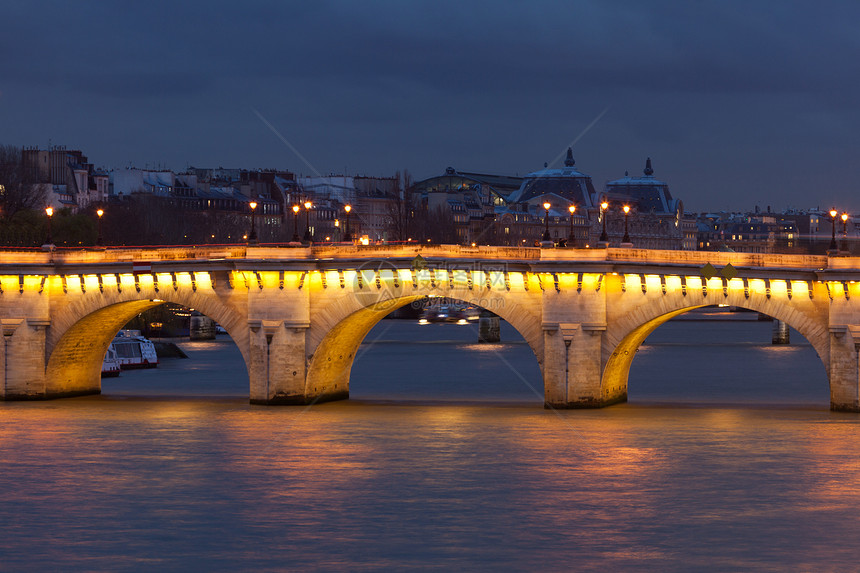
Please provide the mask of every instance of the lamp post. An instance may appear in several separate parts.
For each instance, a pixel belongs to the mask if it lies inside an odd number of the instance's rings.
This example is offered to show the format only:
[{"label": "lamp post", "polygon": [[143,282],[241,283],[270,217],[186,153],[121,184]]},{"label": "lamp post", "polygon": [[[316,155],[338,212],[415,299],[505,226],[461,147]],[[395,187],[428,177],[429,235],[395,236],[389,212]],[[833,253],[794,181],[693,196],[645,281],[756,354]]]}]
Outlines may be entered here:
[{"label": "lamp post", "polygon": [[608,208],[608,201],[603,201],[600,205],[602,224],[602,232],[599,238],[599,242],[608,243],[608,238],[606,230],[606,211]]},{"label": "lamp post", "polygon": [[830,209],[829,213],[832,219],[832,237],[829,250],[834,252],[837,251],[837,245],[835,237],[835,232],[836,220],[838,212],[836,209]]},{"label": "lamp post", "polygon": [[346,212],[345,233],[343,237],[343,241],[348,242],[352,241],[352,238],[350,224],[350,213],[352,209],[351,205],[348,204],[344,206],[345,213]]},{"label": "lamp post", "polygon": [[48,226],[47,227],[47,236],[45,244],[49,246],[53,246],[52,234],[51,225],[52,217],[54,212],[52,207],[48,206],[45,210],[47,217]]},{"label": "lamp post", "polygon": [[848,217],[847,211],[841,214],[841,219],[843,223],[843,233],[842,250],[848,252],[847,233],[847,223]]},{"label": "lamp post", "polygon": [[251,230],[248,236],[248,244],[258,244],[257,234],[255,226],[255,213],[258,203],[252,200],[249,204],[251,211]]},{"label": "lamp post", "polygon": [[294,214],[294,233],[292,238],[292,242],[297,242],[295,243],[301,242],[298,233],[298,214],[300,209],[299,205],[293,205],[292,209]]},{"label": "lamp post", "polygon": [[104,214],[104,210],[99,208],[96,212],[98,219],[97,218],[98,226],[98,234],[96,242],[96,246],[103,246],[102,227],[102,218]]},{"label": "lamp post", "polygon": [[549,230],[549,210],[552,205],[548,202],[543,202],[543,206],[545,210],[545,231],[542,238],[543,241],[551,241]]},{"label": "lamp post", "polygon": [[574,216],[576,209],[576,205],[570,205],[568,208],[570,215],[570,229],[568,241],[568,247],[576,247],[576,240],[574,230]]},{"label": "lamp post", "polygon": [[304,205],[306,212],[306,227],[304,235],[304,241],[309,242],[311,241],[311,236],[309,226],[309,216],[310,210],[312,206],[312,201],[304,201]]},{"label": "lamp post", "polygon": [[624,216],[625,228],[624,235],[622,241],[623,243],[630,244],[630,239],[628,231],[628,217],[631,209],[629,205],[623,205]]}]

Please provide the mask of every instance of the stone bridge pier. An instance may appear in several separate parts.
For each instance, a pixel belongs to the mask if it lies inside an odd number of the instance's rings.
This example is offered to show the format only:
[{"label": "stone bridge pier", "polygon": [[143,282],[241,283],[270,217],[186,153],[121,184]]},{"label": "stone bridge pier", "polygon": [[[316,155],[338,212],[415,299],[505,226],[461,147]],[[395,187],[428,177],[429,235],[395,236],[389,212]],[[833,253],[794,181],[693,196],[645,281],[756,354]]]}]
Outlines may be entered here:
[{"label": "stone bridge pier", "polygon": [[860,325],[842,325],[831,328],[829,366],[829,371],[831,398],[831,410],[838,411],[860,412],[860,387],[858,381],[860,374]]},{"label": "stone bridge pier", "polygon": [[606,294],[603,276],[588,275],[562,274],[553,283],[553,290],[544,291],[541,329],[543,336],[543,369],[546,405],[558,408],[584,408],[599,407],[626,401],[626,388],[615,388],[610,394],[604,391],[601,382],[603,368],[602,359],[603,340],[607,329]]}]

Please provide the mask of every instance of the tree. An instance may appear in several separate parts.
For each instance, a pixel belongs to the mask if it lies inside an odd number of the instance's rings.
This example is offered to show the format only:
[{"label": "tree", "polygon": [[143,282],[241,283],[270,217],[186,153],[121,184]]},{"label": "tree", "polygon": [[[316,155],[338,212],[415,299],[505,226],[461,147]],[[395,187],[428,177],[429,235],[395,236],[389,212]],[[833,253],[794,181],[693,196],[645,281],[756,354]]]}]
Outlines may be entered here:
[{"label": "tree", "polygon": [[10,217],[0,217],[0,244],[7,246],[15,246],[28,247],[42,245],[47,236],[47,223],[45,214],[34,210],[23,210]]},{"label": "tree", "polygon": [[94,245],[97,237],[97,224],[93,216],[81,213],[77,214],[72,213],[70,209],[65,208],[56,211],[52,221],[52,230],[53,240],[56,245],[75,247]]},{"label": "tree", "polygon": [[33,210],[40,210],[44,207],[46,200],[46,190],[44,186],[37,183],[35,176],[24,164],[22,151],[19,147],[8,145],[0,145],[0,207],[3,219],[10,220],[20,211]]},{"label": "tree", "polygon": [[400,171],[395,174],[395,184],[389,204],[388,217],[388,226],[392,236],[399,241],[404,242],[413,236],[416,230],[413,225],[415,206],[413,200],[414,191],[412,177],[405,169],[401,177]]},{"label": "tree", "polygon": [[460,242],[457,234],[457,230],[450,210],[441,205],[438,205],[434,208],[426,210],[426,225],[425,238],[436,244],[457,244]]},{"label": "tree", "polygon": [[[158,197],[143,193],[133,193],[120,202],[113,203],[107,209],[103,222],[103,233],[106,243],[112,245],[194,245],[218,243],[242,243],[251,226],[251,214],[237,211],[221,211],[187,208],[174,198]],[[258,215],[256,225],[260,242],[279,240],[281,227],[267,225],[263,216]]]}]

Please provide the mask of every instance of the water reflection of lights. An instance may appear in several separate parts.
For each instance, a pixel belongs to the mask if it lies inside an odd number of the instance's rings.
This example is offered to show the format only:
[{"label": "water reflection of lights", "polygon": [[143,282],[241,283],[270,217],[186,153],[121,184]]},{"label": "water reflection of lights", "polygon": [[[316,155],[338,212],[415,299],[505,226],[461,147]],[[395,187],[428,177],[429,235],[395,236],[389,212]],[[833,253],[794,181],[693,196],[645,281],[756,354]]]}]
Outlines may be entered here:
[{"label": "water reflection of lights", "polygon": [[808,351],[810,345],[808,344],[774,345],[764,345],[766,344],[757,345],[757,349],[763,351],[766,356],[771,356],[791,354],[796,354]]},{"label": "water reflection of lights", "polygon": [[423,325],[429,324],[429,321],[425,318],[420,318],[418,322],[418,324]]},{"label": "water reflection of lights", "polygon": [[501,343],[494,343],[492,344],[471,344],[458,346],[464,350],[472,352],[478,352],[484,354],[497,354],[510,349],[515,345],[508,343],[509,344]]}]

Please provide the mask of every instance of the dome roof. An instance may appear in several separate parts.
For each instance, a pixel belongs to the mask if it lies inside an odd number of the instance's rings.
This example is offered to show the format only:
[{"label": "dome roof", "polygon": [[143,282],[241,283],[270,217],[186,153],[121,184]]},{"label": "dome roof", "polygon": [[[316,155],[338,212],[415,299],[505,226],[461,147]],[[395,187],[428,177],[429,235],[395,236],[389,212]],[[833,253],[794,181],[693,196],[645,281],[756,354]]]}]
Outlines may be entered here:
[{"label": "dome roof", "polygon": [[514,202],[523,202],[547,194],[554,194],[565,198],[578,205],[591,207],[594,190],[591,177],[574,168],[575,162],[572,155],[572,149],[568,148],[564,166],[560,168],[548,168],[545,163],[544,169],[530,173],[525,178],[519,190],[511,194],[509,201]]},{"label": "dome roof", "polygon": [[652,211],[656,213],[673,213],[677,207],[677,200],[673,199],[666,183],[654,178],[651,159],[647,158],[643,175],[639,177],[630,177],[625,173],[625,177],[608,182],[605,188],[606,193],[616,196],[625,196],[638,203],[640,211]]},{"label": "dome roof", "polygon": [[630,177],[625,171],[625,177],[611,181],[606,185],[646,185],[650,186],[657,185],[667,187],[666,183],[655,178],[654,179],[652,166],[650,158],[646,158],[646,166],[643,171],[643,175],[639,177]]}]

